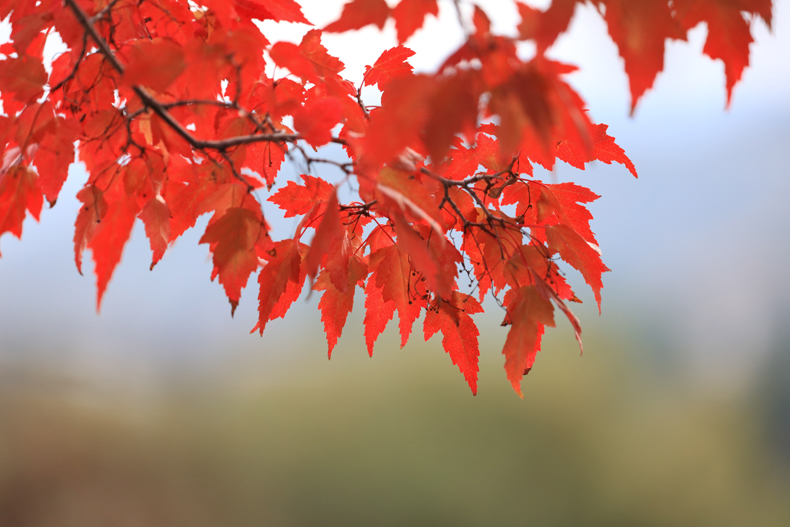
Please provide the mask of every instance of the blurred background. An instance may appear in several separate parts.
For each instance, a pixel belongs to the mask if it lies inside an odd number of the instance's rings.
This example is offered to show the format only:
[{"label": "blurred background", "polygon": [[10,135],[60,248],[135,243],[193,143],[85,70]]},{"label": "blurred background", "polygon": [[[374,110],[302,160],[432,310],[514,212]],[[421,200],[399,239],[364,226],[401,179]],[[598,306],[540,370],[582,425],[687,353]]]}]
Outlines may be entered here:
[{"label": "blurred background", "polygon": [[[576,310],[584,328],[585,355],[580,359],[570,326],[561,322],[548,334],[534,370],[523,382],[524,401],[515,396],[503,372],[501,313],[491,301],[476,319],[482,332],[479,395],[474,397],[436,338],[424,344],[418,334],[400,350],[393,322],[381,337],[371,360],[363,347],[361,298],[329,363],[315,296],[299,301],[285,319],[270,323],[263,338],[248,334],[256,319],[256,291],[252,281],[233,319],[220,285],[211,281],[207,247],[197,245],[208,218],[180,239],[151,273],[149,248],[141,227],[136,228],[106,294],[101,314],[95,314],[95,290],[89,262],[83,277],[74,268],[72,241],[77,192],[86,176],[77,165],[56,207],[43,211],[40,224],[28,220],[22,241],[3,236],[0,263],[0,523],[1,527],[401,525],[790,526],[790,285],[790,208],[786,203],[790,188],[790,1],[775,1],[773,32],[758,21],[750,64],[726,112],[723,66],[701,55],[707,29],[696,28],[687,42],[668,45],[665,70],[631,117],[623,66],[600,18],[589,6],[578,10],[571,29],[555,46],[552,56],[581,66],[569,79],[589,104],[594,121],[605,122],[636,165],[640,178],[635,181],[622,166],[592,165],[584,173],[566,166],[536,176],[549,181],[575,181],[603,196],[590,207],[607,266],[602,316],[578,276],[568,273],[585,303]],[[370,27],[344,36],[324,36],[329,51],[345,60],[348,78],[356,81],[382,51],[395,44],[391,25],[382,32]],[[442,1],[440,15],[409,41],[418,70],[432,70],[461,40],[450,1]],[[482,1],[500,32],[512,34],[518,18],[509,2]],[[320,27],[336,18],[343,1],[304,1],[306,16]],[[296,226],[269,204],[263,209],[281,238],[292,234]],[[306,27],[263,25],[269,38],[299,41]],[[296,178],[301,167],[287,166],[283,178]]]}]

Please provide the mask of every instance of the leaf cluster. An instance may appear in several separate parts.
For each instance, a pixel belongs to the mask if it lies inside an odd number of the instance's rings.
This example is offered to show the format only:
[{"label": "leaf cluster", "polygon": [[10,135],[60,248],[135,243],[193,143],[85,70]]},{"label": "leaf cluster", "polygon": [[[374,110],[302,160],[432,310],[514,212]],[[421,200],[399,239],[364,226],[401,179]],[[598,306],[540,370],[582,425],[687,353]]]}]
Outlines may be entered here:
[{"label": "leaf cluster", "polygon": [[[564,80],[575,67],[550,60],[545,53],[568,26],[578,0],[555,0],[545,12],[516,2],[521,19],[516,36],[496,35],[482,6],[454,2],[466,39],[434,73],[415,73],[408,61],[414,52],[403,44],[439,9],[438,0],[402,0],[392,8],[383,0],[350,0],[337,20],[323,29],[311,28],[299,43],[271,42],[255,22],[264,20],[310,24],[296,0],[42,0],[38,2],[0,1],[0,19],[9,18],[12,42],[0,46],[0,157],[0,232],[21,236],[25,217],[39,218],[45,200],[54,207],[71,165],[78,160],[87,168],[88,180],[77,195],[81,205],[75,221],[74,252],[78,271],[86,248],[91,250],[97,282],[97,310],[137,218],[142,221],[152,250],[152,269],[171,245],[204,214],[212,215],[200,240],[212,253],[213,273],[235,309],[251,274],[258,273],[259,318],[255,329],[262,334],[269,321],[285,315],[306,284],[322,293],[319,305],[331,355],[354,303],[357,287],[365,293],[365,336],[368,352],[396,312],[402,345],[410,338],[414,323],[422,317],[425,340],[441,332],[443,346],[475,394],[477,387],[479,334],[472,317],[490,293],[504,311],[503,326],[510,326],[504,348],[506,376],[519,394],[522,377],[532,368],[545,326],[553,326],[556,307],[571,321],[581,346],[581,327],[567,304],[579,301],[560,270],[561,263],[579,271],[600,305],[604,266],[586,206],[599,196],[573,183],[548,184],[533,177],[535,164],[551,170],[558,159],[582,170],[589,162],[621,163],[636,177],[635,167],[604,126],[593,122],[580,95]],[[704,53],[725,63],[728,100],[748,61],[752,18],[771,22],[771,0],[594,0],[622,57],[630,84],[633,109],[662,69],[666,39],[684,39],[689,30],[704,21],[709,31]],[[371,24],[382,29],[392,18],[400,45],[384,51],[357,87],[341,75],[345,65],[322,45],[323,32],[348,32]],[[330,182],[308,173],[271,192],[288,158],[307,165],[326,164],[337,168],[337,179]],[[264,216],[264,200],[301,220],[293,236],[274,240]],[[68,48],[44,68],[44,44],[56,32]],[[348,157],[342,162],[316,156],[319,148],[331,143],[341,145]],[[381,91],[381,105],[368,106],[361,95],[366,85]],[[538,52],[526,60],[518,50],[520,42],[533,42]],[[343,184],[357,190],[353,200],[341,200]]]}]

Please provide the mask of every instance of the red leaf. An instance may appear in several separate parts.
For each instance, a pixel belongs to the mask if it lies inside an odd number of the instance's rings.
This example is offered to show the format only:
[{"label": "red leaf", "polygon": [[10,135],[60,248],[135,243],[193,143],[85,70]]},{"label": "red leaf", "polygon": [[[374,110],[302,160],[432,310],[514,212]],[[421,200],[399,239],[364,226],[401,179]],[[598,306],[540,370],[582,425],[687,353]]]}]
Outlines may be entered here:
[{"label": "red leaf", "polygon": [[771,2],[767,0],[681,0],[672,4],[677,9],[677,17],[684,29],[689,30],[701,22],[707,22],[708,34],[703,52],[713,59],[721,59],[725,67],[727,96],[727,106],[730,105],[733,87],[740,80],[743,70],[749,65],[749,45],[754,41],[751,35],[749,21],[744,17],[743,12],[761,16],[770,27],[771,19]]},{"label": "red leaf", "polygon": [[112,186],[102,194],[99,190],[91,186],[84,188],[77,196],[83,203],[75,223],[75,256],[79,271],[81,267],[81,253],[85,247],[91,250],[97,282],[97,311],[100,310],[103,295],[117,265],[120,261],[124,247],[130,236],[139,209],[134,196],[130,197],[125,194],[122,177],[115,177]]},{"label": "red leaf", "polygon": [[334,97],[329,97],[307,102],[304,107],[294,113],[294,127],[310,145],[316,148],[332,141],[332,129],[342,120],[342,109],[340,101]]},{"label": "red leaf", "polygon": [[[23,222],[27,211],[38,221],[43,204],[43,199],[36,172],[25,166],[17,165],[9,168],[5,167],[0,172],[0,235],[8,231],[18,238],[21,238]],[[6,155],[14,153],[9,150]]]},{"label": "red leaf", "polygon": [[364,320],[364,332],[367,349],[370,356],[372,357],[374,344],[378,337],[384,330],[394,314],[396,306],[394,301],[384,299],[382,288],[376,285],[375,277],[371,277],[368,281],[365,289],[366,293],[365,307],[366,313]]},{"label": "red leaf", "polygon": [[294,0],[233,0],[234,6],[237,12],[243,17],[261,20],[269,20],[310,24],[303,14],[300,5]]},{"label": "red leaf", "polygon": [[[28,103],[40,97],[43,93],[43,87],[47,80],[47,74],[41,61],[26,55],[16,58],[10,58],[0,61],[0,90],[3,94],[7,106],[9,101],[7,95],[13,94],[13,99],[22,103]],[[9,112],[9,108],[5,108],[5,112]]]},{"label": "red leaf", "polygon": [[317,228],[310,248],[305,259],[305,266],[307,274],[312,278],[315,278],[322,259],[339,240],[343,235],[344,231],[340,221],[339,208],[336,191],[331,193],[325,207],[325,211],[321,221]]},{"label": "red leaf", "polygon": [[285,218],[306,214],[312,210],[316,203],[327,201],[335,190],[334,186],[328,183],[321,178],[303,174],[301,177],[306,185],[302,186],[290,180],[286,186],[282,188],[269,198],[268,200],[278,205],[278,207],[285,211]]},{"label": "red leaf", "polygon": [[468,383],[473,394],[477,394],[478,361],[479,353],[478,340],[479,332],[470,315],[483,312],[483,308],[473,297],[454,291],[449,301],[437,300],[437,306],[428,309],[424,322],[424,335],[427,342],[438,330],[443,333],[442,346],[450,356],[452,361],[459,369]]},{"label": "red leaf", "polygon": [[540,54],[554,43],[560,34],[566,31],[574,12],[578,0],[553,0],[546,11],[542,12],[519,2],[517,4],[522,20],[518,27],[521,39],[535,39]]},{"label": "red leaf", "polygon": [[240,299],[241,289],[245,287],[250,275],[258,268],[258,258],[255,248],[261,237],[266,237],[266,231],[261,217],[249,208],[228,208],[220,218],[209,224],[199,243],[209,243],[213,254],[214,274],[219,276],[219,281],[223,286],[231,304],[233,313]]},{"label": "red leaf", "polygon": [[139,216],[144,223],[146,236],[148,237],[153,254],[150,269],[153,269],[156,264],[162,257],[167,248],[171,234],[171,226],[170,228],[171,215],[169,207],[159,196],[148,201],[143,208]]},{"label": "red leaf", "polygon": [[328,355],[330,359],[333,350],[344,328],[348,315],[352,310],[356,285],[364,285],[364,280],[367,275],[367,266],[358,258],[354,257],[350,259],[347,275],[347,281],[351,286],[342,291],[335,287],[328,272],[324,272],[318,277],[314,289],[324,292],[318,306],[322,313],[321,319],[323,323],[328,343]]},{"label": "red leaf", "polygon": [[378,85],[379,90],[384,91],[386,85],[393,79],[411,75],[413,68],[406,60],[415,54],[412,50],[404,46],[398,46],[384,51],[376,61],[373,66],[366,66],[363,84],[367,86]]},{"label": "red leaf", "polygon": [[544,225],[553,224],[566,224],[587,241],[598,245],[594,235],[590,228],[589,223],[593,217],[587,208],[578,203],[591,203],[600,197],[586,188],[570,183],[544,185],[540,187],[536,184],[531,184],[533,194],[540,193],[537,202],[537,222]]},{"label": "red leaf", "polygon": [[602,273],[610,270],[601,262],[600,251],[596,245],[584,240],[573,228],[567,225],[554,225],[546,227],[546,236],[550,250],[559,252],[561,258],[580,272],[593,291],[600,311],[601,298],[600,291],[603,286],[601,279]]},{"label": "red leaf", "polygon": [[625,61],[625,70],[628,75],[632,100],[631,107],[632,115],[640,98],[653,84],[657,74],[663,70],[664,62],[665,42],[668,37],[685,41],[685,33],[671,14],[667,0],[642,0],[635,2],[628,0],[605,0],[605,18],[610,36],[618,47],[620,55]]},{"label": "red leaf", "polygon": [[554,326],[553,309],[551,302],[542,295],[535,286],[526,286],[515,290],[515,295],[508,306],[506,322],[512,324],[507,336],[503,351],[506,358],[505,367],[507,377],[516,392],[523,398],[520,386],[523,376],[532,368],[537,353],[540,349],[540,344],[544,326]]},{"label": "red leaf", "polygon": [[183,72],[187,65],[182,47],[168,39],[156,39],[154,40],[140,40],[129,51],[130,57],[122,78],[123,83],[128,86],[141,85],[162,92]]},{"label": "red leaf", "polygon": [[438,6],[436,0],[401,0],[398,4],[392,11],[392,16],[395,20],[398,42],[400,44],[404,43],[408,38],[424,24],[425,17],[430,14],[438,17]]},{"label": "red leaf", "polygon": [[[281,298],[286,294],[290,282],[299,284],[300,278],[301,257],[296,243],[289,239],[275,243],[272,250],[274,255],[268,263],[264,266],[259,275],[258,280],[260,286],[259,299],[259,320],[253,331],[258,330],[262,334],[268,321],[274,318],[272,314]],[[291,301],[295,300],[293,291],[290,295],[286,295]],[[299,297],[299,290],[295,296]]]},{"label": "red leaf", "polygon": [[390,10],[385,0],[352,0],[345,4],[340,18],[326,27],[323,31],[332,32],[343,32],[361,28],[370,24],[374,24],[382,30],[389,16]]},{"label": "red leaf", "polygon": [[375,266],[375,270],[371,278],[382,291],[382,297],[385,302],[394,302],[394,306],[398,311],[401,340],[401,347],[405,346],[408,341],[414,321],[418,318],[424,301],[415,293],[416,277],[412,276],[413,269],[407,253],[400,250],[398,246],[393,245],[379,250],[371,256],[371,267]]},{"label": "red leaf", "polygon": [[557,157],[578,169],[585,170],[586,163],[595,160],[608,164],[615,162],[625,165],[634,177],[638,177],[635,167],[622,148],[616,144],[614,138],[607,134],[608,125],[598,124],[592,128],[592,139],[593,147],[591,153],[585,150],[584,146],[574,141],[560,140],[557,145]]},{"label": "red leaf", "polygon": [[60,191],[68,176],[68,169],[75,159],[74,142],[78,139],[79,130],[75,122],[58,116],[53,119],[52,132],[44,136],[38,147],[34,161],[39,173],[39,182],[43,192],[50,206],[54,206]]}]

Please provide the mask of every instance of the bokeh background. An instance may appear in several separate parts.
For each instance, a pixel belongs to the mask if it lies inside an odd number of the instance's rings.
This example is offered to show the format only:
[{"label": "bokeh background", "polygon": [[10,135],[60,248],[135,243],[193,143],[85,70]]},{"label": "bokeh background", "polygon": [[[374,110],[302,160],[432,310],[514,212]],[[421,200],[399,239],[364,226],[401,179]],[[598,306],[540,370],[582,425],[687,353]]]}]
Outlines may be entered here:
[{"label": "bokeh background", "polygon": [[[569,325],[562,323],[548,334],[534,370],[524,381],[524,401],[511,392],[503,371],[501,313],[491,301],[486,315],[478,315],[482,352],[479,396],[473,397],[437,339],[420,343],[419,326],[410,344],[399,350],[393,322],[381,337],[371,360],[364,349],[360,301],[330,362],[314,296],[300,300],[285,319],[270,324],[264,337],[248,334],[256,317],[256,296],[252,281],[233,320],[221,286],[211,282],[207,247],[196,244],[207,219],[178,241],[154,271],[148,272],[150,254],[142,228],[136,228],[98,315],[90,263],[81,277],[73,265],[72,242],[77,190],[87,177],[77,165],[56,207],[43,212],[40,225],[28,220],[22,241],[3,236],[0,263],[0,523],[3,527],[402,525],[790,526],[790,276],[790,169],[790,1],[775,1],[773,32],[757,22],[751,62],[726,112],[723,67],[700,54],[707,29],[696,28],[686,43],[669,44],[665,69],[631,118],[623,66],[599,16],[589,7],[579,9],[570,32],[554,47],[553,56],[582,67],[569,78],[588,102],[594,121],[605,122],[636,165],[641,178],[634,180],[624,168],[596,164],[583,173],[566,166],[538,176],[549,181],[576,181],[604,196],[590,207],[607,266],[602,316],[578,277],[586,354],[580,359]],[[365,66],[395,42],[392,26],[324,38],[331,52],[346,60],[348,78],[359,81]],[[419,53],[412,61],[419,70],[432,70],[461,40],[450,0],[441,2],[441,13],[407,44]],[[305,15],[320,27],[336,18],[343,1],[305,0]],[[518,18],[508,2],[481,1],[501,32],[512,33]],[[306,27],[264,24],[270,39],[299,40]],[[269,204],[264,209],[280,236],[289,236],[296,227]],[[288,165],[282,176],[296,178],[302,168]]]}]

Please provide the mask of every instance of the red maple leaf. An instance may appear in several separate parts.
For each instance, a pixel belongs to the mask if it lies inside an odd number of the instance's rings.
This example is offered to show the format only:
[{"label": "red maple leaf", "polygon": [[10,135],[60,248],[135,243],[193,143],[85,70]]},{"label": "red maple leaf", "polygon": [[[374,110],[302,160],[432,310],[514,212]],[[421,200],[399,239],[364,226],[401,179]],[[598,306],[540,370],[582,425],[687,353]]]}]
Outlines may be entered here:
[{"label": "red maple leaf", "polygon": [[478,340],[479,332],[470,315],[482,312],[483,308],[473,297],[454,291],[448,301],[438,299],[436,306],[428,309],[424,321],[424,336],[426,341],[432,337],[436,332],[441,331],[443,336],[442,343],[445,350],[450,356],[452,361],[459,369],[468,383],[473,394],[477,394],[478,361],[479,353]]},{"label": "red maple leaf", "polygon": [[542,295],[536,286],[525,286],[516,290],[507,308],[507,315],[506,322],[511,325],[503,350],[506,359],[505,368],[508,379],[519,396],[523,397],[520,386],[523,376],[532,368],[537,353],[540,349],[541,338],[544,326],[554,326],[553,307],[550,301]]},{"label": "red maple leaf", "polygon": [[392,16],[395,20],[398,42],[400,44],[404,43],[411,35],[423,26],[425,18],[428,14],[438,16],[438,6],[436,0],[401,0],[392,11]]},{"label": "red maple leaf", "polygon": [[385,0],[352,0],[345,4],[341,15],[339,19],[325,27],[323,31],[332,32],[343,32],[361,28],[371,24],[383,28],[390,14],[390,9]]},{"label": "red maple leaf", "polygon": [[414,55],[414,51],[404,46],[399,46],[385,50],[372,66],[366,66],[363,81],[363,85],[373,86],[377,85],[380,90],[384,91],[387,84],[393,79],[411,75],[413,68],[406,60]]}]

